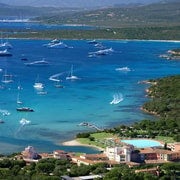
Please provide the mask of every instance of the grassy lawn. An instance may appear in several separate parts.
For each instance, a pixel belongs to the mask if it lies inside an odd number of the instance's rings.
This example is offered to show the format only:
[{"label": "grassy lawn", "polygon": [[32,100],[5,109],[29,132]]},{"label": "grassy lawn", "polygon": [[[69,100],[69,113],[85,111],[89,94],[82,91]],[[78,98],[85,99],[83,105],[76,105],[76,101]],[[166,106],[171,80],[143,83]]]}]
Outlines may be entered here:
[{"label": "grassy lawn", "polygon": [[107,141],[108,138],[115,138],[115,136],[113,134],[104,132],[99,132],[101,133],[95,133],[90,135],[96,139],[94,141],[90,141],[90,139],[88,138],[77,138],[76,140],[82,144],[89,145],[97,146],[103,148],[105,148],[106,147],[108,142]]},{"label": "grassy lawn", "polygon": [[175,142],[172,137],[162,136],[156,136],[155,140],[157,140],[162,141],[167,143],[171,143]]}]

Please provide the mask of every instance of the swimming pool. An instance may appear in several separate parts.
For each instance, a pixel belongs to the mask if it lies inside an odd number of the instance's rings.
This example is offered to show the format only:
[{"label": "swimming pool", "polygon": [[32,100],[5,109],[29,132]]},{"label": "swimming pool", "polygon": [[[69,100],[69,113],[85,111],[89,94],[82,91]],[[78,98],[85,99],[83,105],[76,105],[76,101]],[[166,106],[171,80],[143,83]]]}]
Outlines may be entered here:
[{"label": "swimming pool", "polygon": [[145,148],[150,147],[161,146],[163,145],[159,142],[154,140],[148,139],[132,139],[130,140],[121,140],[121,142],[128,144],[130,144],[138,148]]}]

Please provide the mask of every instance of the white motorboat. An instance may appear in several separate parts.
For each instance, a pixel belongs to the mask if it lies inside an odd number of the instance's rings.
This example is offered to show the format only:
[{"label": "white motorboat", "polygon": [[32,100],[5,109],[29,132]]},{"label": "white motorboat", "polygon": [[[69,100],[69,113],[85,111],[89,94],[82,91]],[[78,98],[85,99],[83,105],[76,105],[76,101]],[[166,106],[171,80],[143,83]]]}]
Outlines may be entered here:
[{"label": "white motorboat", "polygon": [[45,66],[49,65],[49,62],[44,60],[43,58],[43,60],[30,62],[31,63],[25,63],[25,65],[30,66]]},{"label": "white motorboat", "polygon": [[44,88],[44,85],[42,83],[38,82],[36,83],[34,83],[33,87],[38,90],[40,90]]},{"label": "white motorboat", "polygon": [[4,50],[0,50],[0,56],[12,56],[12,54],[6,49]]},{"label": "white motorboat", "polygon": [[44,84],[40,82],[39,81],[39,76],[37,76],[36,80],[33,86],[36,90],[42,90],[44,88]]}]

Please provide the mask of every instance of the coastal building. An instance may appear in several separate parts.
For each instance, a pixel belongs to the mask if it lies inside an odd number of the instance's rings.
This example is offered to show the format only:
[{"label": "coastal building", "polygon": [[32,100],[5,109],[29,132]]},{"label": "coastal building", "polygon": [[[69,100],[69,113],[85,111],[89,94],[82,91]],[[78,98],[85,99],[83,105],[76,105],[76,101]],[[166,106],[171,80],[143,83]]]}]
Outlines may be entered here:
[{"label": "coastal building", "polygon": [[66,175],[67,176],[61,176],[61,179],[64,180],[91,180],[98,179],[102,179],[103,176],[101,175],[92,175],[84,176],[74,177],[70,177]]},{"label": "coastal building", "polygon": [[29,159],[34,160],[39,159],[40,156],[39,155],[35,150],[34,147],[30,146],[29,146],[25,148],[25,150],[21,152],[23,159]]},{"label": "coastal building", "polygon": [[148,173],[158,176],[160,175],[160,170],[158,166],[157,167],[144,169],[135,170],[135,173]]},{"label": "coastal building", "polygon": [[61,159],[68,160],[70,159],[70,157],[68,153],[62,150],[57,150],[53,151],[53,157],[57,159]]},{"label": "coastal building", "polygon": [[180,152],[180,143],[178,142],[174,143],[168,143],[167,145],[167,149],[168,147],[171,151],[176,152]]},{"label": "coastal building", "polygon": [[99,154],[83,154],[79,156],[71,156],[73,162],[79,165],[81,164],[90,165],[98,163],[105,162],[110,164],[114,164],[116,162],[110,162],[107,156],[103,153]]},{"label": "coastal building", "polygon": [[110,160],[118,162],[130,162],[131,160],[131,154],[134,149],[134,146],[130,145],[125,145],[127,146],[117,147],[106,147],[105,153],[106,155],[109,159]]},{"label": "coastal building", "polygon": [[148,161],[155,160],[164,162],[171,161],[176,161],[180,159],[180,151],[178,152],[162,149],[152,148],[144,148],[146,149],[141,149],[139,153],[140,155],[141,160],[144,161]]}]

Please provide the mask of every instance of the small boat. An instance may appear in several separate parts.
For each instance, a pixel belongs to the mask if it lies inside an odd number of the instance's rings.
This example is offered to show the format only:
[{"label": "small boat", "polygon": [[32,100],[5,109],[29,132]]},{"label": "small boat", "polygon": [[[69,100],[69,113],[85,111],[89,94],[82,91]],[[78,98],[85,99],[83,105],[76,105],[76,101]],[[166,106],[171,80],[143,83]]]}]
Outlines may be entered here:
[{"label": "small boat", "polygon": [[90,52],[89,55],[89,57],[100,56],[107,55],[115,50],[111,49],[113,48],[107,48],[105,49],[99,50],[94,52]]},{"label": "small boat", "polygon": [[1,33],[1,39],[0,48],[7,49],[11,49],[12,47],[12,45],[8,42],[8,38],[5,43],[4,41],[3,43],[2,35],[2,31]]},{"label": "small boat", "polygon": [[53,39],[50,43],[55,43],[53,44],[58,43],[61,41],[59,40],[56,38],[57,39]]},{"label": "small boat", "polygon": [[79,79],[77,76],[73,75],[73,64],[71,67],[70,75],[66,77],[66,80],[75,80]]},{"label": "small boat", "polygon": [[20,101],[19,94],[18,92],[17,98],[17,102],[16,100],[17,104],[22,104],[22,101]]},{"label": "small boat", "polygon": [[97,44],[98,43],[95,39],[93,40],[88,41],[88,44]]},{"label": "small boat", "polygon": [[120,67],[122,68],[117,68],[114,70],[119,71],[127,72],[131,71],[131,69],[127,67]]},{"label": "small boat", "polygon": [[44,88],[44,84],[40,82],[39,81],[39,76],[38,76],[35,83],[34,83],[33,87],[37,90],[42,90]]},{"label": "small boat", "polygon": [[59,43],[55,43],[48,46],[48,48],[68,48],[68,46],[62,42],[60,41]]},{"label": "small boat", "polygon": [[25,63],[25,65],[30,66],[45,66],[49,65],[49,62],[44,60],[39,60],[41,61],[34,61],[29,63]]},{"label": "small boat", "polygon": [[12,55],[6,48],[5,50],[1,50],[0,52],[0,56],[12,56]]},{"label": "small boat", "polygon": [[57,77],[56,79],[57,81],[56,80],[54,86],[57,88],[63,88],[65,87],[61,84],[60,83],[61,80]]},{"label": "small boat", "polygon": [[3,42],[5,43],[0,43],[0,48],[8,49],[12,49],[12,45],[8,42]]},{"label": "small boat", "polygon": [[27,61],[28,59],[23,53],[21,56],[21,60],[23,61]]},{"label": "small boat", "polygon": [[3,74],[2,82],[6,84],[11,83],[13,82],[12,77],[12,75],[6,73],[8,72],[6,70],[4,76]]},{"label": "small boat", "polygon": [[34,112],[34,110],[28,107],[22,107],[20,108],[16,108],[17,111],[24,112]]},{"label": "small boat", "polygon": [[68,48],[68,46],[64,43],[61,41],[57,39],[55,39],[51,41],[47,44],[42,45],[49,48]]},{"label": "small boat", "polygon": [[44,87],[44,85],[42,83],[38,82],[34,84],[33,87],[38,90],[42,90]]},{"label": "small boat", "polygon": [[54,86],[57,88],[64,88],[64,86],[58,83],[57,82]]},{"label": "small boat", "polygon": [[0,120],[0,124],[1,124],[5,123],[1,118]]}]

